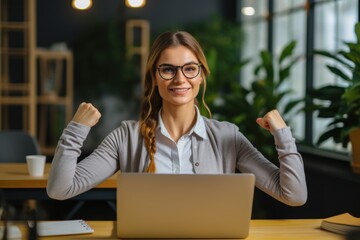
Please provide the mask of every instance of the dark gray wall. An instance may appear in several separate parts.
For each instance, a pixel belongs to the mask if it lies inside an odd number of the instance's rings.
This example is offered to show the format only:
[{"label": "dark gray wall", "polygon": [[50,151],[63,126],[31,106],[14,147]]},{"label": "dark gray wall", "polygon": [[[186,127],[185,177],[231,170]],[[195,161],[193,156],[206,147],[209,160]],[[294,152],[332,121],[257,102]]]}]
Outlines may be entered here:
[{"label": "dark gray wall", "polygon": [[129,19],[146,19],[150,22],[151,32],[157,33],[171,27],[209,19],[214,15],[219,15],[227,19],[235,19],[236,0],[228,0],[224,1],[220,0],[148,0],[145,8],[133,9],[125,7],[124,0],[93,0],[93,5],[91,9],[84,11],[74,10],[71,5],[71,1],[57,0],[53,1],[43,0],[37,0],[37,45],[43,47],[48,47],[55,42],[66,42],[70,46],[79,33],[94,22],[109,19],[118,19],[122,20]]}]

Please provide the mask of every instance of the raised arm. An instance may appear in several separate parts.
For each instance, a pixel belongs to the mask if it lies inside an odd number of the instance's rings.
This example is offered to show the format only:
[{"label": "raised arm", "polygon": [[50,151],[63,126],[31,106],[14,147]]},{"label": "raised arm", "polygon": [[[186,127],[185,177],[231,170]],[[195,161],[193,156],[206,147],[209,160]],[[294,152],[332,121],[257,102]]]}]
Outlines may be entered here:
[{"label": "raised arm", "polygon": [[270,191],[279,200],[289,205],[296,206],[302,205],[306,202],[307,196],[307,189],[303,163],[303,159],[297,150],[295,140],[292,136],[290,129],[286,124],[279,112],[275,109],[267,113],[264,117],[256,119],[256,122],[262,127],[270,132],[274,137],[276,150],[278,154],[278,158],[280,165],[278,171],[269,171],[268,179],[265,181],[266,191]]},{"label": "raised arm", "polygon": [[101,149],[94,152],[85,159],[79,162],[78,159],[81,154],[81,149],[85,140],[88,135],[90,128],[97,124],[101,116],[100,112],[90,103],[81,103],[78,108],[72,120],[64,130],[60,138],[53,158],[47,186],[47,192],[50,197],[56,199],[66,199],[75,196],[92,188],[110,176],[115,172],[117,167],[116,152],[114,145],[109,144],[110,139],[106,142],[101,144]]},{"label": "raised arm", "polygon": [[277,110],[269,111],[264,117],[259,117],[256,121],[261,127],[269,131],[274,137],[275,145],[278,155],[279,167],[269,161],[261,154],[252,145],[247,139],[243,139],[240,154],[242,160],[239,163],[238,167],[241,172],[251,172],[255,174],[256,178],[256,186],[265,192],[282,202],[288,205],[295,206],[303,205],[307,199],[307,189],[303,163],[303,159],[297,150],[296,144],[290,129],[286,124]]}]

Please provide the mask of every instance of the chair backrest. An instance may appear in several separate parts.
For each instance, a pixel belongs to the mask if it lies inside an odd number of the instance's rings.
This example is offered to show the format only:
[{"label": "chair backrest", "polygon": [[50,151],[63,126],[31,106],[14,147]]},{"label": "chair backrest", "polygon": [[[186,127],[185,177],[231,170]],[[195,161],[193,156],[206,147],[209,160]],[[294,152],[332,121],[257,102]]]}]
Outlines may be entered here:
[{"label": "chair backrest", "polygon": [[0,162],[25,162],[25,156],[28,155],[40,154],[40,148],[38,143],[36,139],[28,133],[23,131],[0,131]]}]

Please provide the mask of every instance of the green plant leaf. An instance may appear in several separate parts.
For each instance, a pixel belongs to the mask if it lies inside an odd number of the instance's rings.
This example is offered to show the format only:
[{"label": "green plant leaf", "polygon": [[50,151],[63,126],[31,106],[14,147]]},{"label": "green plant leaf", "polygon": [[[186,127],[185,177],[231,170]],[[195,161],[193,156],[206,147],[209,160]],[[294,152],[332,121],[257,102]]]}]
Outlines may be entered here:
[{"label": "green plant leaf", "polygon": [[360,23],[356,23],[354,27],[354,31],[356,35],[357,39],[357,43],[360,43]]},{"label": "green plant leaf", "polygon": [[290,76],[290,72],[294,64],[296,64],[300,58],[301,57],[297,57],[293,59],[286,67],[282,68],[280,68],[279,73],[279,80],[277,86],[280,86],[284,81],[285,80]]},{"label": "green plant leaf", "polygon": [[271,52],[265,51],[261,51],[261,56],[263,67],[266,73],[266,78],[270,83],[274,82],[274,70],[272,61],[272,57],[270,53]]},{"label": "green plant leaf", "polygon": [[348,105],[354,104],[360,100],[360,82],[353,85],[353,86],[346,89],[343,95],[343,97],[346,101]]},{"label": "green plant leaf", "polygon": [[324,132],[319,138],[317,142],[317,145],[320,145],[327,140],[332,138],[336,144],[341,142],[341,128],[334,128]]},{"label": "green plant leaf", "polygon": [[337,114],[337,112],[338,108],[334,108],[326,107],[326,106],[324,107],[322,106],[317,109],[318,111],[318,115],[316,115],[320,118],[328,118],[335,117],[333,116]]},{"label": "green plant leaf", "polygon": [[345,61],[341,58],[339,57],[335,54],[327,51],[319,50],[315,50],[314,52],[315,56],[316,54],[324,56],[334,60],[339,63],[347,67],[348,68],[352,68],[352,67],[349,63]]},{"label": "green plant leaf", "polygon": [[292,41],[286,46],[285,47],[282,51],[280,55],[279,62],[280,66],[281,64],[285,59],[293,54],[295,48],[297,43],[296,42],[294,39],[293,41]]},{"label": "green plant leaf", "polygon": [[[354,65],[358,64],[360,60],[358,54],[359,56],[359,51],[358,51],[353,47],[354,48],[350,49],[350,52],[343,51],[339,51],[339,55],[340,53],[344,58],[348,60],[350,62],[347,64],[342,64],[350,70],[353,71]],[[354,46],[349,43],[348,42],[349,47]]]},{"label": "green plant leaf", "polygon": [[330,71],[344,80],[348,82],[352,81],[351,77],[347,76],[342,70],[335,66],[333,66],[327,65],[327,67]]},{"label": "green plant leaf", "polygon": [[334,100],[338,101],[340,100],[342,95],[345,91],[345,88],[340,86],[328,85],[322,87],[317,89],[313,89],[309,94],[312,98],[322,100]]},{"label": "green plant leaf", "polygon": [[293,100],[287,103],[285,106],[283,111],[285,114],[289,112],[297,106],[301,104],[302,102],[303,104],[303,100],[301,99],[297,100]]}]

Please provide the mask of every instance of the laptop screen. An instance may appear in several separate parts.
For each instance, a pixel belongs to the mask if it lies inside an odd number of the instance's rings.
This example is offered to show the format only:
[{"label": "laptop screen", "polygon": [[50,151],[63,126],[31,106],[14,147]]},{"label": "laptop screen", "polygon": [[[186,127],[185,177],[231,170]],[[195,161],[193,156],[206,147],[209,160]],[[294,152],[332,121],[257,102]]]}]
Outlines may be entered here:
[{"label": "laptop screen", "polygon": [[247,238],[249,231],[255,182],[255,176],[251,174],[225,174],[221,175],[211,174],[159,174],[137,173],[120,173],[118,177],[117,196],[117,228],[118,236],[122,238]]}]

